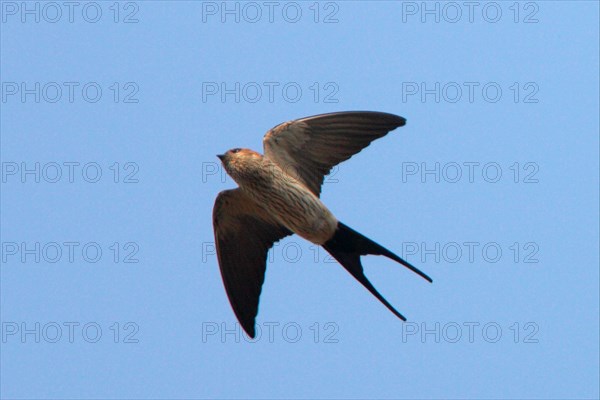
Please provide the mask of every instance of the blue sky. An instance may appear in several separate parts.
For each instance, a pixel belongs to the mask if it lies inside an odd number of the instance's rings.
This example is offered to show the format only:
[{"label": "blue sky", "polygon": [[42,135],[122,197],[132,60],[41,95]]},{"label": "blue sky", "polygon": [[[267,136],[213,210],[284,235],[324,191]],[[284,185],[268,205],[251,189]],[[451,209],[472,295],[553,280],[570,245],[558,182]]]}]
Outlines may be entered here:
[{"label": "blue sky", "polygon": [[[138,1],[76,4],[1,1],[1,12],[1,320],[2,324],[0,397],[7,398],[572,398],[598,398],[599,353],[598,164],[598,2],[475,2],[471,8],[462,2],[263,2],[247,3]],[[262,335],[251,343],[242,333],[226,298],[214,252],[211,212],[217,192],[236,186],[223,172],[215,155],[237,146],[262,150],[262,134],[278,123],[304,116],[342,110],[382,110],[406,117],[407,123],[336,169],[324,184],[322,198],[338,219],[408,259],[434,279],[431,285],[387,258],[363,257],[366,274],[387,299],[409,319],[403,324],[321,250],[296,236],[283,240],[271,252],[257,323]]]}]

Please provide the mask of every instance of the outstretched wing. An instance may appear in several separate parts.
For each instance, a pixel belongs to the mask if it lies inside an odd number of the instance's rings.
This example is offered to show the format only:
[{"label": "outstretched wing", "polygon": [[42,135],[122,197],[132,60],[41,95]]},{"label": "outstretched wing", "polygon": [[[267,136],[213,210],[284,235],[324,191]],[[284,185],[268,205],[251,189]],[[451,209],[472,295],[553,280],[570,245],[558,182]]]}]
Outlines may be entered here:
[{"label": "outstretched wing", "polygon": [[396,115],[380,112],[357,111],[324,114],[298,119],[280,124],[268,131],[263,139],[264,151],[265,155],[289,173],[291,170],[315,195],[319,196],[324,178],[334,166],[346,160],[366,147],[374,140],[384,136],[390,131],[405,124],[405,119]]},{"label": "outstretched wing", "polygon": [[243,328],[250,337],[255,338],[255,318],[258,312],[259,297],[264,279],[266,267],[267,254],[273,243],[293,233],[274,220],[239,189],[225,190],[217,196],[213,211],[213,224],[218,260],[223,281],[230,303],[237,318]]}]

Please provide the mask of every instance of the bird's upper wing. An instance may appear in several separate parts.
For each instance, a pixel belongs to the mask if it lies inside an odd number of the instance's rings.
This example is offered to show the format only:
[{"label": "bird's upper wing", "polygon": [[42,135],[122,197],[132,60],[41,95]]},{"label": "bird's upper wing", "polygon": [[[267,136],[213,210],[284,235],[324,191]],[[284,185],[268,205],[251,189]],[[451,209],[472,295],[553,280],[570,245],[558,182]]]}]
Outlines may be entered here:
[{"label": "bird's upper wing", "polygon": [[258,312],[259,297],[264,279],[266,267],[267,253],[274,243],[293,232],[280,225],[250,199],[239,189],[223,191],[217,196],[213,211],[213,224],[217,253],[221,274],[228,297],[237,319],[250,337],[255,337],[255,318]]},{"label": "bird's upper wing", "polygon": [[265,156],[274,161],[287,172],[295,174],[315,195],[319,196],[324,178],[334,166],[347,159],[359,152],[373,141],[385,135],[390,131],[405,124],[404,118],[391,114],[379,112],[358,111],[323,114],[299,119],[280,124],[268,131],[263,140]]}]

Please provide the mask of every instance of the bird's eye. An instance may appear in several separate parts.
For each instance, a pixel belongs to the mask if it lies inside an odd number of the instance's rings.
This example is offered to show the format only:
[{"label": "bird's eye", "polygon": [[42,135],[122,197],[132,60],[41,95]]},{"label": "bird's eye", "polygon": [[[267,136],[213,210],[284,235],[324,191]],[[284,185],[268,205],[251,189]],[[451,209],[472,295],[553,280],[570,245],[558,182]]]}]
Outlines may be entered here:
[{"label": "bird's eye", "polygon": [[231,152],[235,154],[236,153],[237,153],[242,149],[238,148],[234,148],[236,149],[232,149]]}]

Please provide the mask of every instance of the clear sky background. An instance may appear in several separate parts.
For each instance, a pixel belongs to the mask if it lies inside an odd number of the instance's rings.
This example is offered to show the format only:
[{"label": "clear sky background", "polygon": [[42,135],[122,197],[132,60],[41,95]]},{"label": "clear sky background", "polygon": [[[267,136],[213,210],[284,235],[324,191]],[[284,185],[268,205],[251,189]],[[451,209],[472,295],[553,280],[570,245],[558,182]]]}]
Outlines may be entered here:
[{"label": "clear sky background", "polygon": [[[155,1],[62,4],[1,1],[1,159],[2,163],[1,228],[1,398],[189,398],[598,398],[599,353],[598,164],[598,2],[524,2],[426,3],[419,2],[229,3],[225,11],[221,2]],[[403,324],[322,251],[294,235],[272,249],[257,321],[261,335],[252,343],[241,333],[224,291],[214,250],[211,212],[216,194],[236,184],[224,175],[215,155],[237,146],[262,150],[262,134],[281,121],[343,109],[388,111],[407,118],[407,123],[336,169],[324,186],[322,198],[338,219],[408,259],[434,278],[432,285],[387,258],[373,256],[362,258],[371,281],[409,320]]]}]

